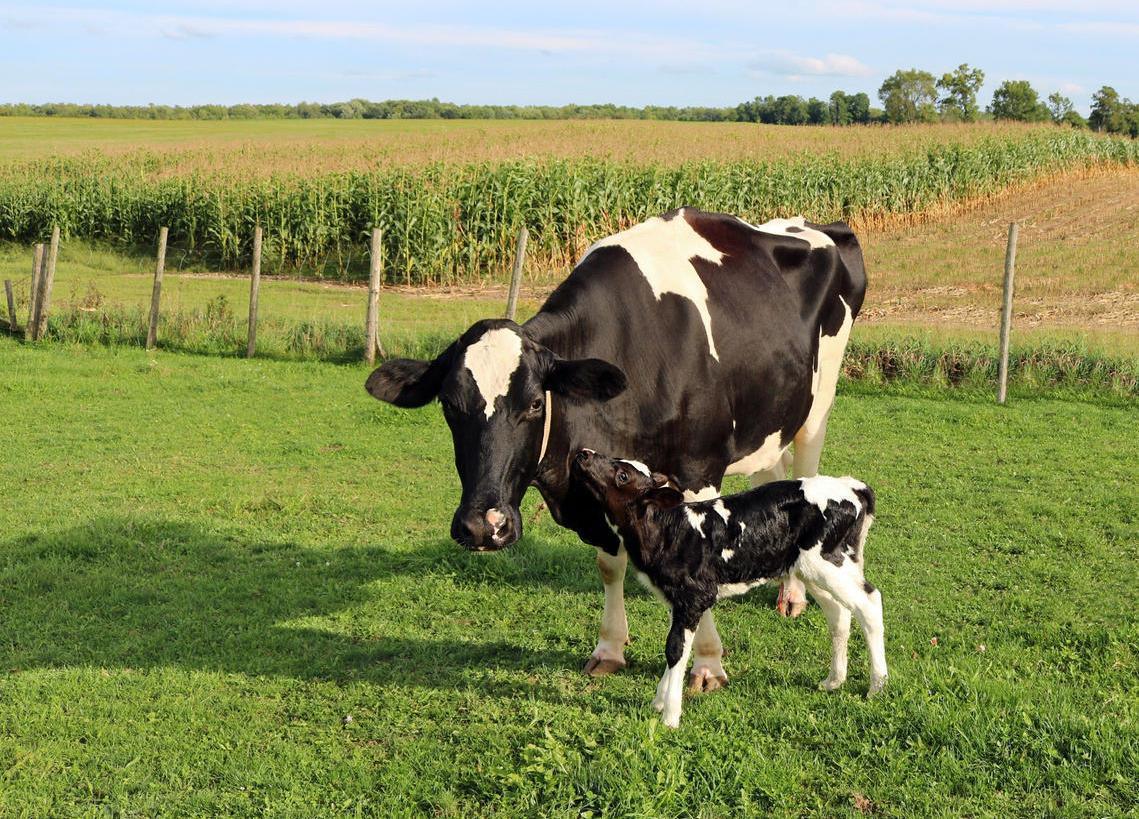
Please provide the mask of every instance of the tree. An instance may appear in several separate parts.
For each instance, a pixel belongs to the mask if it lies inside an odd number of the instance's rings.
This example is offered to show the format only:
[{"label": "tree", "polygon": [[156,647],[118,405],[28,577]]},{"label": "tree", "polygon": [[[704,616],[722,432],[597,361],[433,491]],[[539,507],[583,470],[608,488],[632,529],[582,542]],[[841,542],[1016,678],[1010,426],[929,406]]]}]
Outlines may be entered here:
[{"label": "tree", "polygon": [[1038,94],[1028,81],[1022,80],[1011,81],[1007,80],[995,91],[989,110],[995,119],[1014,120],[1033,122],[1045,121],[1050,118],[1050,113],[1046,105],[1039,100]]},{"label": "tree", "polygon": [[1058,123],[1064,122],[1068,114],[1073,112],[1073,105],[1071,100],[1057,91],[1049,95],[1048,100],[1048,106],[1053,122]]},{"label": "tree", "polygon": [[879,99],[884,103],[886,119],[892,123],[925,122],[935,121],[937,117],[936,106],[937,98],[935,77],[928,72],[912,69],[897,71],[883,82],[878,92]]},{"label": "tree", "polygon": [[1117,133],[1128,131],[1129,109],[1132,107],[1128,101],[1121,99],[1115,89],[1109,86],[1104,86],[1093,94],[1091,114],[1088,120],[1089,125],[1093,130]]},{"label": "tree", "polygon": [[937,82],[937,87],[945,92],[945,96],[938,101],[943,117],[971,122],[976,121],[979,111],[976,101],[976,94],[984,81],[984,72],[978,68],[972,68],[967,64],[962,64],[954,71],[943,75]]},{"label": "tree", "polygon": [[807,103],[807,110],[808,122],[811,124],[826,124],[829,120],[829,107],[827,103],[812,96]]},{"label": "tree", "polygon": [[857,94],[847,96],[847,102],[849,109],[852,123],[867,124],[872,121],[872,111],[870,104],[869,96],[862,91]]},{"label": "tree", "polygon": [[851,118],[847,96],[843,91],[834,91],[830,97],[828,114],[830,124],[835,125],[842,126],[851,124]]}]

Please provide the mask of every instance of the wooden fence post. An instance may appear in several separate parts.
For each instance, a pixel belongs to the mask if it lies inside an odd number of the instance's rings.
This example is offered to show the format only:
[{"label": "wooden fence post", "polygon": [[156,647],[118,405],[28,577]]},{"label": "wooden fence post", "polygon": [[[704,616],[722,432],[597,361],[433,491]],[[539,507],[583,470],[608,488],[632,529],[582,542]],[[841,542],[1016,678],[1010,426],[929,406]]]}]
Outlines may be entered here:
[{"label": "wooden fence post", "polygon": [[1018,235],[1018,224],[1014,221],[1009,227],[1005,264],[1003,294],[1003,305],[1001,321],[998,384],[998,394],[997,399],[999,404],[1005,403],[1007,392],[1008,366],[1012,310],[1014,291],[1014,281],[1016,250]]},{"label": "wooden fence post", "polygon": [[516,253],[510,286],[505,317],[511,321],[515,319],[518,295],[522,277],[522,272],[528,238],[528,229],[524,226],[519,230],[516,249]]},{"label": "wooden fence post", "polygon": [[39,295],[37,299],[37,321],[33,339],[37,341],[42,340],[46,332],[49,311],[60,240],[60,229],[57,225],[53,227],[51,239],[40,281]]},{"label": "wooden fence post", "polygon": [[29,315],[27,324],[25,328],[25,340],[32,340],[35,326],[38,319],[37,310],[37,303],[44,258],[44,243],[37,243],[34,247],[33,269],[29,297]]},{"label": "wooden fence post", "polygon": [[14,299],[13,289],[11,280],[5,279],[4,284],[8,310],[9,320],[9,326],[10,332],[14,334],[18,331],[18,327]]},{"label": "wooden fence post", "polygon": [[154,277],[146,350],[153,349],[156,345],[160,303],[160,298],[166,253],[168,233],[168,227],[160,227],[158,242],[157,259]]},{"label": "wooden fence post", "polygon": [[254,232],[252,269],[250,292],[247,348],[246,353],[247,358],[254,358],[256,341],[256,329],[258,310],[259,289],[262,243],[262,226],[257,225]]},{"label": "wooden fence post", "polygon": [[379,299],[382,282],[382,230],[377,227],[372,230],[370,253],[370,268],[368,301],[366,319],[365,360],[368,365],[374,365],[377,351],[381,357],[387,358],[378,334],[378,321]]}]

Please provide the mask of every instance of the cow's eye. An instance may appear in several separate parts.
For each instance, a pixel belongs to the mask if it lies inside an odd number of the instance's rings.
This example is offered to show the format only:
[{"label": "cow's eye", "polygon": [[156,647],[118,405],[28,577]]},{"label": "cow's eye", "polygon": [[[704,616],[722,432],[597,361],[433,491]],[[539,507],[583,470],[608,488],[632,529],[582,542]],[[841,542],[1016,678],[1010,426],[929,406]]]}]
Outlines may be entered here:
[{"label": "cow's eye", "polygon": [[618,486],[622,485],[628,482],[628,473],[623,470],[621,470],[616,473],[616,482]]},{"label": "cow's eye", "polygon": [[535,398],[531,403],[529,408],[531,413],[536,413],[540,412],[543,408],[544,403],[542,398]]}]

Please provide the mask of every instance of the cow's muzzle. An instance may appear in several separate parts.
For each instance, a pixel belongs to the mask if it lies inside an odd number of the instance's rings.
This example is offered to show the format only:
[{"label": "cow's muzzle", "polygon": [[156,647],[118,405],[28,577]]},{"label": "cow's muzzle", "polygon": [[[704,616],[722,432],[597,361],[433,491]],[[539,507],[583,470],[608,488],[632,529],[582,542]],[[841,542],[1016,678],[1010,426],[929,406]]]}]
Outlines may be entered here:
[{"label": "cow's muzzle", "polygon": [[452,522],[451,533],[452,537],[458,544],[471,551],[495,551],[508,547],[517,541],[523,533],[519,509],[511,507],[500,508],[492,507],[484,511],[474,508],[461,508],[456,512]]}]

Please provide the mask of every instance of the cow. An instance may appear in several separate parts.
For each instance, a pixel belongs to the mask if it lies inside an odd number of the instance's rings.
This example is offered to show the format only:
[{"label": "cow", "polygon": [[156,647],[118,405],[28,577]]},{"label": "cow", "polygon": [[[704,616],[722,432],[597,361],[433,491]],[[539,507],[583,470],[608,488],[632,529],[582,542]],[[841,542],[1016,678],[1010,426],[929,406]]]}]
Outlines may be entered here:
[{"label": "cow", "polygon": [[831,669],[819,687],[830,692],[842,687],[847,675],[847,648],[852,614],[858,621],[867,641],[871,670],[868,698],[883,690],[887,677],[881,592],[864,578],[864,544],[876,510],[875,493],[864,483],[849,476],[841,478],[822,476],[771,482],[732,496],[684,504],[684,498],[663,474],[653,473],[641,462],[612,458],[584,448],[573,461],[572,474],[605,507],[608,517],[618,529],[639,581],[669,607],[671,622],[665,648],[666,666],[652,702],[667,727],[678,728],[681,713],[683,675],[697,628],[719,599],[741,595],[753,588],[780,578],[796,576],[823,606],[832,640]]},{"label": "cow", "polygon": [[[749,475],[754,484],[785,478],[790,467],[800,477],[816,474],[846,343],[865,296],[866,278],[860,244],[846,223],[814,224],[801,217],[775,219],[756,225],[731,215],[680,208],[594,243],[532,319],[522,324],[500,319],[479,320],[433,360],[390,359],[368,377],[365,389],[376,398],[401,407],[420,407],[438,398],[452,437],[462,497],[451,523],[451,538],[472,551],[492,551],[512,545],[523,534],[519,505],[527,486],[536,485],[554,520],[596,548],[605,601],[598,643],[583,670],[598,677],[623,668],[628,632],[623,586],[628,555],[597,501],[569,478],[571,460],[584,447],[650,462],[674,478],[689,501],[716,497],[725,475]],[[696,630],[691,688],[710,691],[727,682],[721,642],[710,615]],[[806,603],[803,585],[789,582],[780,596],[780,611],[796,615]]]}]

